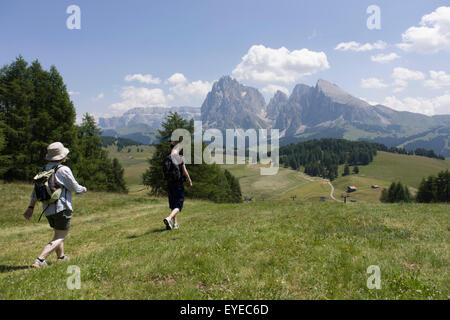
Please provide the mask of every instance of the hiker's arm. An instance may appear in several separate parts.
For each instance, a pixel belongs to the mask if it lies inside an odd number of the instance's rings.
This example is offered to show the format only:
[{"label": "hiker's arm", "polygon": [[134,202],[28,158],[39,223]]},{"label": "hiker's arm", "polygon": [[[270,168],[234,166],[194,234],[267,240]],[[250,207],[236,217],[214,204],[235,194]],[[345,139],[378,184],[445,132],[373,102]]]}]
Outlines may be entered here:
[{"label": "hiker's arm", "polygon": [[34,196],[34,191],[33,193],[30,202],[29,206],[28,207],[24,213],[25,214],[23,214],[26,219],[30,219],[33,214],[34,210],[34,207],[37,201],[37,200]]},{"label": "hiker's arm", "polygon": [[62,168],[61,167],[62,172],[60,173],[63,173],[61,181],[66,189],[72,192],[79,194],[87,192],[87,188],[86,188],[82,186],[76,181],[70,168],[66,167]]},{"label": "hiker's arm", "polygon": [[192,187],[192,181],[186,168],[185,164],[183,162],[182,169],[183,167],[183,172],[187,179],[188,179],[189,185],[190,186]]}]

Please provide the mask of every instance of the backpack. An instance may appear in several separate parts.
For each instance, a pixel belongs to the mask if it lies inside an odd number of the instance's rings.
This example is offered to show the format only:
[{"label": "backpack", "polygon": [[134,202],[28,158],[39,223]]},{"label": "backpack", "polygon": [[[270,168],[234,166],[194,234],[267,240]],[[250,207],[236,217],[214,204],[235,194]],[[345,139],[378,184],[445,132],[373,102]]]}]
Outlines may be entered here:
[{"label": "backpack", "polygon": [[62,187],[57,183],[55,174],[62,165],[58,165],[47,171],[44,170],[36,175],[33,179],[34,181],[34,192],[37,200],[43,203],[48,205],[53,203],[57,201],[60,197],[62,192]]},{"label": "backpack", "polygon": [[183,183],[184,181],[183,177],[184,177],[181,170],[181,165],[177,165],[173,163],[171,156],[170,155],[166,157],[165,157],[162,164],[163,172],[164,177],[166,181],[174,183]]}]

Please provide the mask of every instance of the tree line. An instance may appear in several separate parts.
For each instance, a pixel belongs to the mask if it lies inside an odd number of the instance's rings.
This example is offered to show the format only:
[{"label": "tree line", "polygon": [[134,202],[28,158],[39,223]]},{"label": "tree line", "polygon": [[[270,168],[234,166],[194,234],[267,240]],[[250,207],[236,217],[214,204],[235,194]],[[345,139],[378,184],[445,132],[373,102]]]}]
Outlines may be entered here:
[{"label": "tree line", "polygon": [[71,168],[80,183],[93,190],[121,192],[128,192],[123,176],[124,171],[117,159],[110,159],[107,152],[102,148],[101,133],[93,118],[89,114],[84,115],[81,125],[75,125],[76,113],[62,78],[55,66],[51,66],[49,71],[44,70],[38,61],[34,61],[29,65],[20,55],[13,63],[0,68],[0,179],[7,181],[19,180],[24,181],[31,181],[35,174],[42,170],[47,161],[45,159],[46,149],[49,144],[56,141],[62,142],[70,151],[67,163]]},{"label": "tree line", "polygon": [[429,150],[422,148],[418,148],[414,151],[401,148],[393,147],[389,148],[383,144],[379,143],[362,141],[351,141],[343,139],[323,138],[319,140],[315,139],[288,145],[281,147],[279,151],[280,157],[280,163],[286,167],[290,167],[295,170],[303,167],[305,173],[311,176],[318,176],[332,180],[338,177],[338,166],[345,164],[343,176],[350,174],[350,170],[349,166],[353,166],[353,173],[357,174],[359,171],[358,165],[367,165],[371,162],[378,151],[382,151],[399,154],[423,156],[433,158],[445,160],[445,157],[436,154],[433,150]]},{"label": "tree line", "polygon": [[[303,166],[306,174],[313,176],[318,176],[332,180],[338,177],[338,165],[346,164],[348,166],[366,165],[370,163],[376,154],[379,147],[379,143],[373,143],[362,141],[352,141],[341,139],[324,138],[319,140],[311,140],[281,147],[279,151],[280,157],[280,163],[286,166],[290,166],[292,169],[296,170]],[[358,172],[359,168],[353,171]]]},{"label": "tree line", "polygon": [[431,174],[428,178],[423,178],[421,182],[417,193],[414,198],[409,191],[408,187],[400,182],[393,182],[388,189],[384,188],[379,201],[384,202],[392,203],[399,202],[410,202],[415,201],[421,203],[446,203],[450,202],[450,174],[449,170],[439,172],[436,176]]},{"label": "tree line", "polygon": [[[143,145],[143,144],[134,140],[126,138],[107,136],[100,136],[101,139],[103,147],[106,148],[109,146],[114,145],[117,147],[117,151],[119,152],[125,148],[125,147],[134,146],[139,146]],[[140,149],[136,152],[140,152],[141,148],[138,148]]]},{"label": "tree line", "polygon": [[414,155],[421,156],[438,159],[441,160],[445,160],[444,156],[440,154],[439,155],[437,154],[432,150],[427,149],[423,148],[417,148],[414,150],[406,150],[405,148],[393,147],[388,148],[387,146],[381,145],[379,149],[377,150],[393,153],[408,155]]},{"label": "tree line", "polygon": [[[207,164],[202,162],[201,164],[187,164],[186,166],[193,182],[193,186],[185,189],[185,193],[186,197],[202,199],[207,199],[216,202],[226,203],[233,202],[242,202],[242,196],[239,181],[228,170],[224,170],[215,164]],[[171,152],[170,142],[172,132],[178,128],[188,130],[192,135],[194,131],[194,123],[192,119],[189,121],[184,119],[177,113],[169,113],[166,119],[162,122],[160,131],[158,129],[158,139],[159,143],[155,145],[156,149],[154,155],[149,161],[149,168],[143,173],[143,184],[149,187],[151,195],[167,195],[166,182],[163,177],[162,168],[163,159]],[[192,144],[191,154],[194,155],[194,145]],[[203,142],[203,149],[207,146]]]},{"label": "tree line", "polygon": [[421,181],[416,198],[417,202],[425,203],[438,202],[450,202],[450,174],[449,170],[438,172],[437,176],[431,175]]}]

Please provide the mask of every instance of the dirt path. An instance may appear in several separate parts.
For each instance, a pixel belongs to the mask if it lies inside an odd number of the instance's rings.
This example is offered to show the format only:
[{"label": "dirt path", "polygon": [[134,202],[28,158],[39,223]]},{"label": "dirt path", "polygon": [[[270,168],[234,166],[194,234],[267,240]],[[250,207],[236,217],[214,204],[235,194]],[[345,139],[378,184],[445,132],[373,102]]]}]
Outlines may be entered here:
[{"label": "dirt path", "polygon": [[338,202],[344,202],[344,201],[336,199],[334,196],[334,187],[330,181],[327,181],[331,188],[330,197],[334,200]]},{"label": "dirt path", "polygon": [[331,182],[329,180],[318,177],[312,177],[305,174],[301,174],[301,177],[311,182],[324,181],[326,181],[330,186],[331,187],[330,198],[337,202],[345,202],[342,200],[336,199],[334,196],[334,187]]}]

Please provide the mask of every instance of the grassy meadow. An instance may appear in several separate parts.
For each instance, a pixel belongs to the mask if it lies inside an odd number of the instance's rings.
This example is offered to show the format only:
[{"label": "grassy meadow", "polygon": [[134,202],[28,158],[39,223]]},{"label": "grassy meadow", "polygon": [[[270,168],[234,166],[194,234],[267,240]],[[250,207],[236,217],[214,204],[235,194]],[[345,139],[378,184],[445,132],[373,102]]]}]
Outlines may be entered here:
[{"label": "grassy meadow", "polygon": [[[124,167],[125,169],[124,177],[127,184],[131,187],[138,185],[142,185],[142,175],[148,167],[147,159],[151,158],[155,148],[154,146],[143,146],[145,145],[124,147],[119,153],[117,150],[117,146],[112,145],[107,148],[109,155],[113,158],[117,158]],[[142,151],[137,152],[138,148],[139,150],[143,149],[143,153]]]},{"label": "grassy meadow", "polygon": [[[145,152],[137,152],[137,147],[126,147],[120,153],[113,147],[108,148],[111,156],[118,158],[125,168],[125,177],[130,189],[130,194],[91,192],[74,198],[74,212],[71,230],[65,244],[65,250],[71,261],[58,263],[54,254],[48,258],[49,268],[37,270],[28,267],[51,238],[52,232],[45,218],[38,224],[39,206],[30,222],[21,216],[28,203],[32,185],[22,183],[0,184],[0,247],[0,299],[383,299],[446,299],[450,295],[449,258],[449,206],[441,204],[381,204],[378,200],[380,190],[370,189],[372,183],[387,187],[393,179],[399,179],[416,188],[422,177],[450,167],[450,162],[420,157],[403,156],[380,152],[370,166],[360,166],[360,174],[340,177],[333,182],[337,199],[349,184],[359,187],[351,197],[359,203],[342,204],[329,199],[330,187],[326,180],[310,177],[300,172],[281,167],[276,176],[260,176],[258,165],[223,165],[239,179],[244,196],[254,197],[252,202],[239,204],[216,204],[205,201],[187,199],[179,218],[180,230],[166,231],[162,220],[169,212],[166,198],[150,197],[140,178],[155,148],[141,145]],[[381,289],[367,289],[367,268],[372,265],[379,266],[381,271]],[[80,267],[81,290],[68,290],[67,284],[69,264]],[[325,197],[327,201],[319,202],[320,197]]]},{"label": "grassy meadow", "polygon": [[[387,204],[368,204],[346,205],[334,202],[286,201],[269,200],[238,204],[215,204],[203,201],[187,201],[180,219],[180,230],[166,231],[162,222],[168,211],[166,199],[148,197],[144,192],[124,195],[91,192],[74,198],[75,211],[69,236],[65,242],[65,252],[72,260],[57,264],[55,254],[48,258],[49,268],[36,270],[28,267],[52,235],[45,218],[37,224],[38,211],[29,222],[21,216],[27,204],[30,184],[1,184],[0,221],[0,299],[448,299],[450,284],[448,272],[449,260],[448,205]],[[66,285],[68,265],[80,267],[81,290],[69,290]],[[381,268],[381,289],[367,289],[366,282],[369,275],[366,271],[371,264]]]}]

